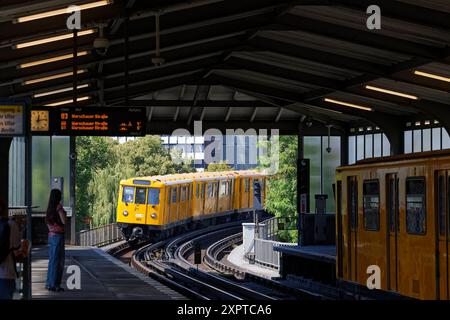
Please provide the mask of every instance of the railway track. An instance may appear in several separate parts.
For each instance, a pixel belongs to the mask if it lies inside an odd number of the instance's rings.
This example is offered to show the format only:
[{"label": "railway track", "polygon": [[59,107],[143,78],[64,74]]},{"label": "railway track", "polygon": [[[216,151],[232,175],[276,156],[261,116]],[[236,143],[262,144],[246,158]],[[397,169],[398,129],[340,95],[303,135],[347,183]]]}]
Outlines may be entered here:
[{"label": "railway track", "polygon": [[277,300],[277,298],[258,291],[226,278],[202,271],[187,261],[186,256],[189,251],[193,249],[193,243],[211,240],[216,241],[239,231],[241,227],[241,222],[237,222],[208,228],[189,233],[168,241],[163,241],[153,244],[145,246],[135,252],[131,260],[132,266],[142,272],[168,285],[186,295],[194,299],[205,300]]}]

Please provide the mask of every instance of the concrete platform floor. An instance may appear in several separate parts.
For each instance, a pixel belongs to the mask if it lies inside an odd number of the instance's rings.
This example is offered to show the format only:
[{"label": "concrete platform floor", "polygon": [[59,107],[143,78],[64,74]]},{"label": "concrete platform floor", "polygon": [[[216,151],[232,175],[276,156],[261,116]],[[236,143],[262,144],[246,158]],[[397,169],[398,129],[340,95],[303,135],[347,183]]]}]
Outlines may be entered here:
[{"label": "concrete platform floor", "polygon": [[244,248],[242,244],[232,250],[229,254],[227,258],[229,262],[238,267],[244,271],[255,275],[269,279],[276,278],[281,277],[277,270],[272,269],[256,264],[250,264],[247,259],[244,258]]},{"label": "concrete platform floor", "polygon": [[[48,262],[48,246],[32,248],[32,295],[33,299],[63,299],[88,300],[92,299],[103,300],[182,300],[187,298],[156,281],[139,273],[130,267],[109,255],[102,250],[97,248],[85,247],[66,247],[66,251],[65,268],[63,277],[62,286],[65,290],[64,292],[51,292],[45,289],[45,283],[47,274]],[[81,289],[68,290],[66,286],[67,278],[72,275],[67,273],[67,267],[71,265],[75,265],[80,267],[81,275]]]}]

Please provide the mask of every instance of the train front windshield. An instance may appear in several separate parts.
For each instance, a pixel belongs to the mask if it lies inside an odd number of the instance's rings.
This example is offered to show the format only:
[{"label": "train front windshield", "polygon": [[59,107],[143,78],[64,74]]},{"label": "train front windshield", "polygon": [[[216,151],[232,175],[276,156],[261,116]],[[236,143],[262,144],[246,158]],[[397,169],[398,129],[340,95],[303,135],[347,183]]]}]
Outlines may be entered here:
[{"label": "train front windshield", "polygon": [[[159,203],[160,190],[156,188],[148,188],[125,186],[123,190],[122,202],[129,204],[131,203],[153,205],[158,205]],[[146,199],[146,192],[148,197]],[[148,189],[148,194],[147,191]]]}]

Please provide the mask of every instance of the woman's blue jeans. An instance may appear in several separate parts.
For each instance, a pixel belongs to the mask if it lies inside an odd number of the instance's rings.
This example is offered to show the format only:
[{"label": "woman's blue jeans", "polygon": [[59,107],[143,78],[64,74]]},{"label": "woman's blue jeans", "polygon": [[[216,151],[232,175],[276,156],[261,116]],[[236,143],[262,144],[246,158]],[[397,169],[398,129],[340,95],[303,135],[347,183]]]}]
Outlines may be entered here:
[{"label": "woman's blue jeans", "polygon": [[56,234],[58,235],[48,236],[49,250],[49,260],[46,287],[51,288],[60,288],[64,269],[65,257],[64,234]]},{"label": "woman's blue jeans", "polygon": [[13,299],[13,295],[15,291],[16,287],[15,280],[13,279],[0,279],[0,300],[9,300]]}]

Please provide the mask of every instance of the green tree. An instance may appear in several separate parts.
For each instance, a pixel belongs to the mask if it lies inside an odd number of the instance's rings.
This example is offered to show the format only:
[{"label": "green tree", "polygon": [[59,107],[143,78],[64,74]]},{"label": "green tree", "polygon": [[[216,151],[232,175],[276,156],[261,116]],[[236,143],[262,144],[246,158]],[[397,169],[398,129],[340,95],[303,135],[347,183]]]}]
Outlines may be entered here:
[{"label": "green tree", "polygon": [[116,157],[114,147],[119,143],[111,138],[99,137],[77,137],[76,144],[77,161],[76,162],[76,200],[77,222],[77,226],[83,226],[85,219],[91,216],[92,208],[92,204],[94,200],[95,194],[88,191],[89,185],[97,171],[107,168],[111,165],[116,162]]},{"label": "green tree", "polygon": [[220,162],[218,163],[212,163],[208,164],[207,170],[205,171],[210,172],[219,172],[232,170],[232,167],[230,166],[225,162]]},{"label": "green tree", "polygon": [[[296,198],[297,198],[296,191],[297,167],[296,169],[297,149],[297,136],[279,136],[279,164],[278,171],[268,179],[267,193],[265,206],[267,211],[278,217],[290,218],[291,219],[297,217]],[[280,231],[278,236],[280,241],[292,242],[296,242],[298,232],[295,230],[291,230],[287,231]],[[267,165],[268,159],[263,159],[262,163]],[[293,228],[291,225],[289,229]]]},{"label": "green tree", "polygon": [[[78,167],[83,179],[78,179],[77,184],[80,191],[77,195],[77,200],[82,202],[78,206],[83,208],[86,213],[92,220],[92,227],[98,226],[114,222],[120,181],[127,178],[190,172],[195,171],[189,165],[172,160],[171,156],[161,144],[160,136],[146,136],[120,144],[115,140],[108,138],[99,139],[89,138],[81,141],[77,148],[79,155]],[[104,154],[99,154],[100,149]],[[101,160],[101,164],[96,162]]]}]

